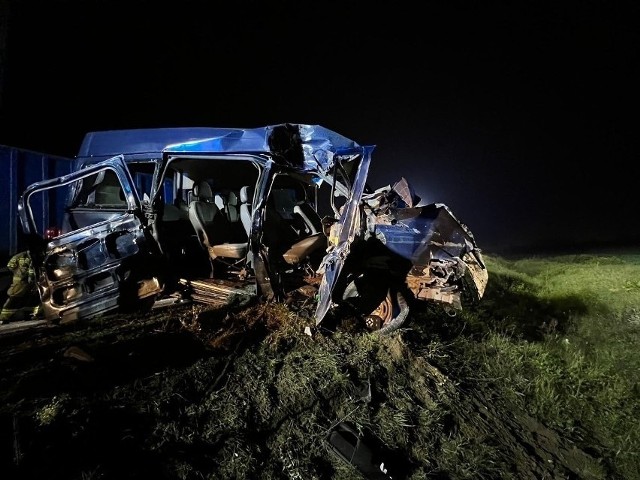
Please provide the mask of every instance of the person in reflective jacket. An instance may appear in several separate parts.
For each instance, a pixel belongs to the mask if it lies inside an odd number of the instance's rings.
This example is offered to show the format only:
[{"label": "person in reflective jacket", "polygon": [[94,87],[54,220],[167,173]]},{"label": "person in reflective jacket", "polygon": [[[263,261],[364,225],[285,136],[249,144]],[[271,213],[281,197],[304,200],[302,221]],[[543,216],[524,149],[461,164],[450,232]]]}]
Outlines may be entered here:
[{"label": "person in reflective jacket", "polygon": [[41,313],[41,304],[35,280],[35,273],[31,263],[31,259],[27,251],[17,253],[12,257],[6,265],[13,275],[12,282],[7,291],[7,299],[4,304],[0,313],[0,324],[8,323],[12,321],[25,320],[38,317]]}]

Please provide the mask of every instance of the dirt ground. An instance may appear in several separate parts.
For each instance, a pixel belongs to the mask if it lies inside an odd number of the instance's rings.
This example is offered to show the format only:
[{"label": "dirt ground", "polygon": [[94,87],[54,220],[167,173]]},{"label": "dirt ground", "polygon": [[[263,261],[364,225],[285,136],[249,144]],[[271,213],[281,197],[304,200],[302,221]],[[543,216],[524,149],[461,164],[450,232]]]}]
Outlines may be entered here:
[{"label": "dirt ground", "polygon": [[[270,363],[281,362],[294,341],[273,334],[281,327],[252,307],[243,313],[197,311],[191,305],[131,316],[113,315],[81,324],[58,326],[41,323],[25,330],[4,327],[0,335],[0,464],[3,478],[89,479],[116,478],[354,478],[356,470],[327,455],[319,440],[308,440],[316,428],[310,420],[345,417],[336,399],[342,392],[316,394],[316,399],[307,400],[302,390],[298,406],[286,406],[280,387],[268,386],[267,391],[282,407],[261,416],[260,392],[243,399],[238,393],[238,427],[232,432],[221,427],[227,406],[208,399],[224,397],[241,371],[239,362],[250,354],[259,359],[257,344],[269,340],[279,356]],[[490,381],[450,378],[443,370],[404,351],[393,353],[396,371],[407,372],[414,403],[420,404],[422,415],[428,410],[440,412],[427,433],[416,432],[394,443],[409,445],[424,442],[423,451],[388,449],[387,460],[394,478],[442,478],[587,479],[613,478],[594,448],[581,447],[562,433],[549,428],[496,395]],[[372,378],[374,399],[394,391],[385,378]],[[379,414],[393,401],[392,397],[368,405]],[[268,366],[253,365],[253,375],[269,380]],[[411,346],[411,339],[389,345]],[[234,455],[244,461],[244,465],[233,465]],[[299,328],[294,334],[311,341]],[[457,452],[451,453],[453,443],[458,442]]]}]

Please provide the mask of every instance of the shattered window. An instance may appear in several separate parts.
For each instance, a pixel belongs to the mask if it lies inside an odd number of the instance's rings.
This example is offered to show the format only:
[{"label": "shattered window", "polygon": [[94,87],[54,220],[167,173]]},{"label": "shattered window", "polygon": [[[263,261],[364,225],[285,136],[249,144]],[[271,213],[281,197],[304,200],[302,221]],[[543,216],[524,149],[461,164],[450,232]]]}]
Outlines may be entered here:
[{"label": "shattered window", "polygon": [[73,208],[77,207],[104,208],[127,208],[124,192],[115,171],[107,169],[95,174],[84,178],[78,181],[76,185],[76,194],[71,206]]}]

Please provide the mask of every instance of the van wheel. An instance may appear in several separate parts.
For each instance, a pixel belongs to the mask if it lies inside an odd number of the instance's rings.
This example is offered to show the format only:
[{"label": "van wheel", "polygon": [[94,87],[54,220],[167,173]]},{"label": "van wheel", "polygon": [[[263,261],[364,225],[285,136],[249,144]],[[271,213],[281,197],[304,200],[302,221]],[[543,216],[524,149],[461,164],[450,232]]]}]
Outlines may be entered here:
[{"label": "van wheel", "polygon": [[382,334],[388,334],[399,328],[405,321],[409,313],[409,306],[405,295],[399,290],[392,287],[388,287],[381,292],[370,285],[365,288],[358,289],[357,281],[352,281],[347,285],[342,298],[350,305],[355,308],[358,313],[363,316],[367,328]]}]

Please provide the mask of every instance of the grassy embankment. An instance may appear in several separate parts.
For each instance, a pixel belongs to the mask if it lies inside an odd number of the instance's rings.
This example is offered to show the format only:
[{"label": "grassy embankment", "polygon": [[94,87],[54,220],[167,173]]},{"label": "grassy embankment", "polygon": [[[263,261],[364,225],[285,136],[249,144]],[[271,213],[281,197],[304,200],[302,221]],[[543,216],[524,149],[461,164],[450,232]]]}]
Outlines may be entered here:
[{"label": "grassy embankment", "polygon": [[[452,317],[433,305],[413,314],[400,332],[383,338],[347,322],[336,333],[318,332],[311,337],[301,333],[313,318],[289,310],[283,305],[259,305],[228,314],[189,307],[139,319],[102,319],[59,337],[44,356],[29,348],[32,358],[21,373],[17,357],[7,360],[1,412],[7,420],[3,444],[12,447],[13,466],[21,474],[45,474],[50,478],[141,478],[142,474],[174,478],[352,479],[355,470],[329,455],[323,440],[333,425],[345,420],[367,434],[396,478],[521,478],[640,479],[640,254],[508,258],[487,255],[490,281],[483,302]],[[569,449],[558,453],[553,465],[535,452],[535,439],[546,441],[550,452],[560,438],[590,455],[587,463],[569,463]],[[95,362],[77,362],[58,354],[73,344],[92,354]],[[548,428],[542,436],[527,435],[527,431]]]},{"label": "grassy embankment", "polygon": [[484,375],[498,380],[502,392],[537,418],[567,434],[571,438],[584,440],[593,447],[592,454],[600,457],[611,465],[614,473],[626,479],[640,479],[640,254],[622,253],[602,255],[571,255],[552,257],[534,257],[512,260],[496,257],[488,257],[491,287],[488,297],[474,313],[465,315],[465,320],[477,334],[457,337],[455,350],[468,359],[469,365],[475,365],[474,357],[478,360]]}]

